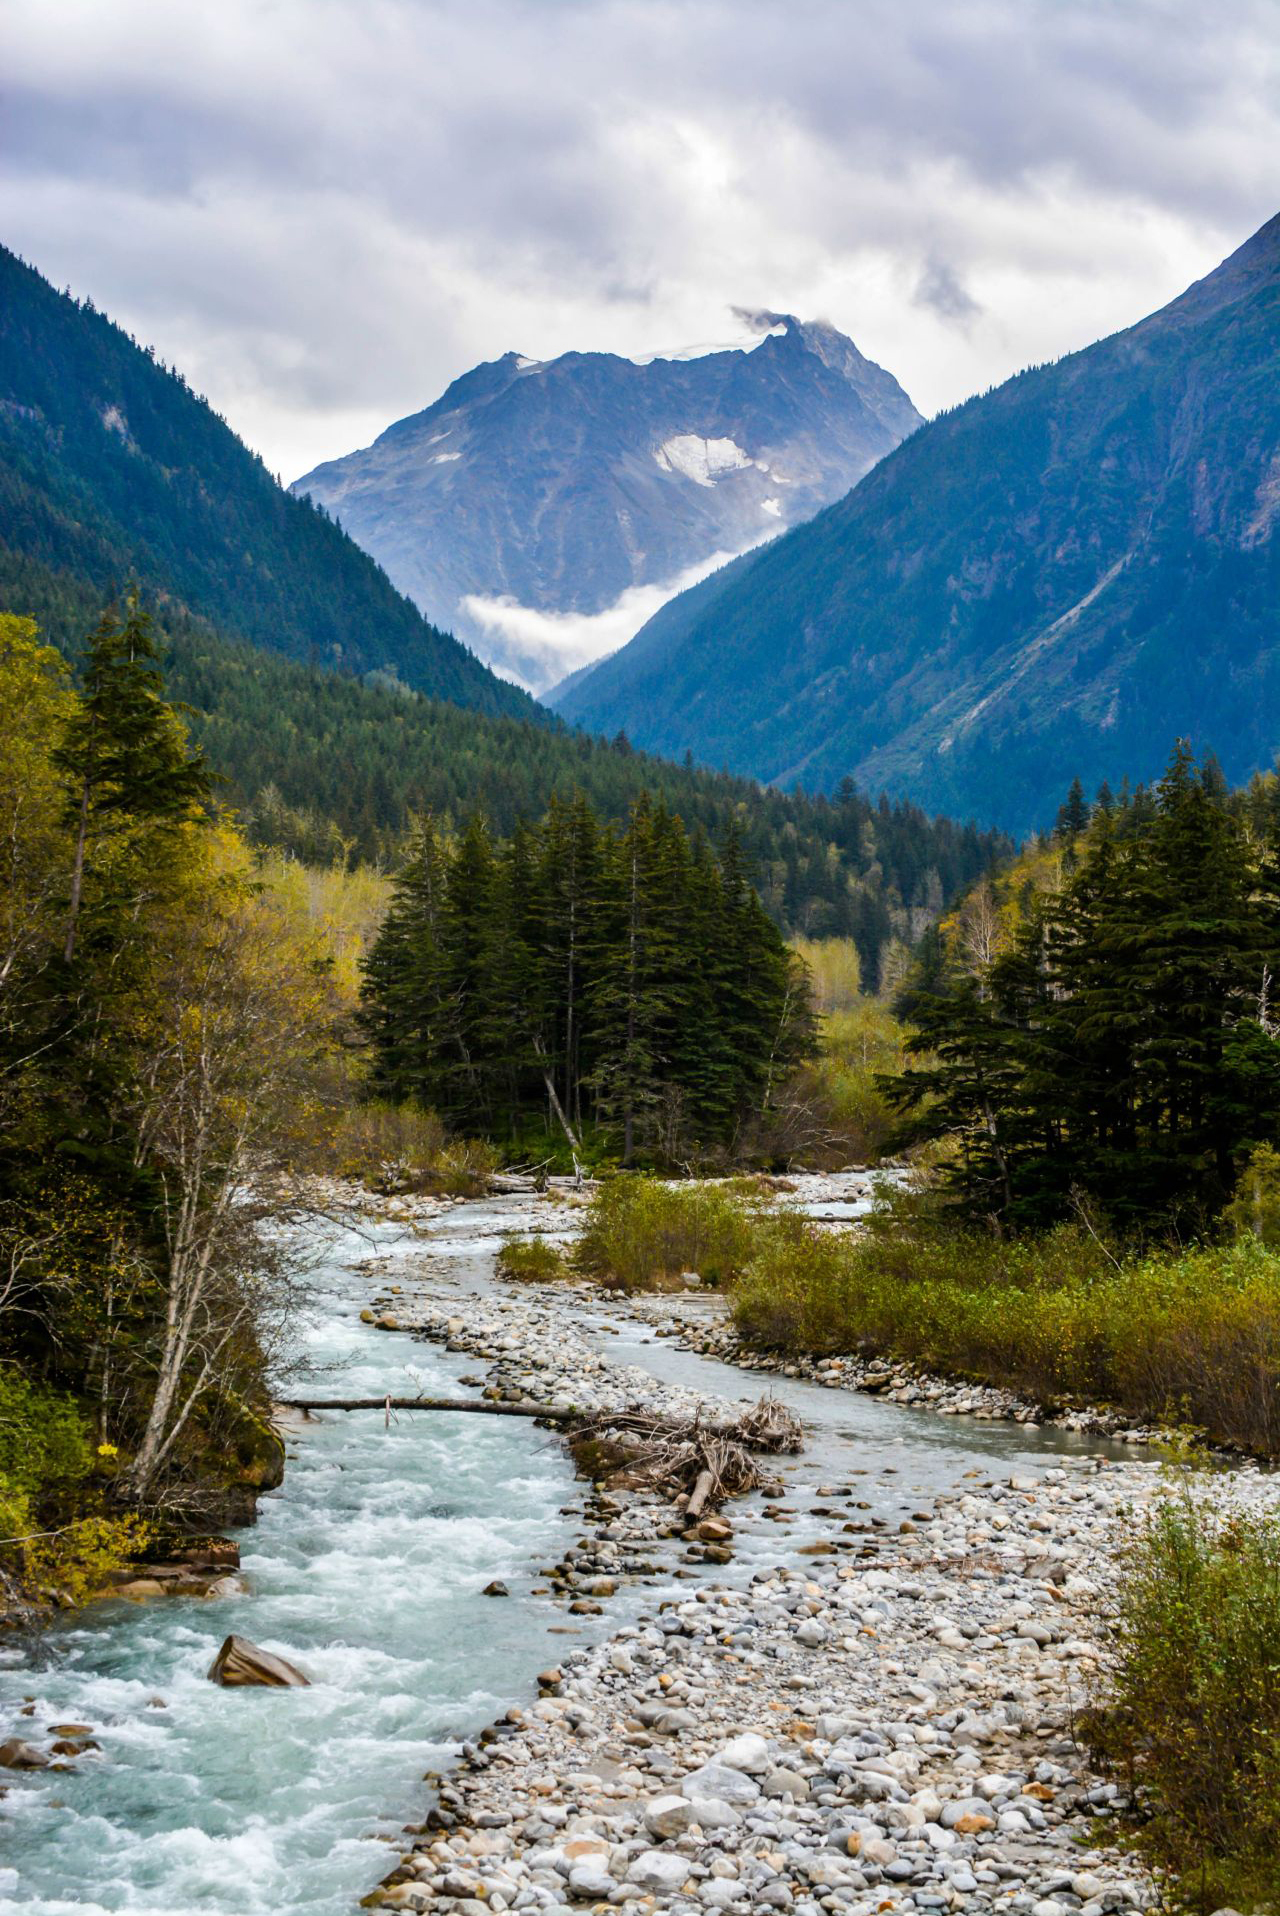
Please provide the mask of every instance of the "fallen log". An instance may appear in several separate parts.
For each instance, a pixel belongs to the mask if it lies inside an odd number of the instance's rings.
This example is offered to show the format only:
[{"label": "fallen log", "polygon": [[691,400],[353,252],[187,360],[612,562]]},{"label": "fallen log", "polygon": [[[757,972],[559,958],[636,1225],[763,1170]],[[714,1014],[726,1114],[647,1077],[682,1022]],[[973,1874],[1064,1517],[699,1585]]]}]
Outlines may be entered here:
[{"label": "fallen log", "polygon": [[699,1474],[688,1500],[686,1516],[691,1523],[702,1517],[706,1504],[716,1485],[716,1474],[712,1468],[706,1466]]},{"label": "fallen log", "polygon": [[328,1399],[276,1399],[277,1406],[309,1413],[324,1411],[409,1410],[474,1413],[548,1419],[567,1422],[579,1421],[584,1413],[571,1408],[520,1401],[466,1400],[421,1397],[407,1398],[387,1396],[374,1398]]}]

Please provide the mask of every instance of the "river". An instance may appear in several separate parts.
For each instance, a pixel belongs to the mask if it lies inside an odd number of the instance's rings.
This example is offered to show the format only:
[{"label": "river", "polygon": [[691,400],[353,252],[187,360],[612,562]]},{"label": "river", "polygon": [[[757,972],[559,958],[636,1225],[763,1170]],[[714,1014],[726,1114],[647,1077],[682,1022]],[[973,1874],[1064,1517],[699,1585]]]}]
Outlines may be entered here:
[{"label": "river", "polygon": [[[49,1916],[147,1910],[170,1916],[339,1916],[380,1878],[400,1827],[421,1818],[427,1799],[422,1773],[445,1765],[461,1740],[532,1691],[534,1674],[562,1654],[562,1638],[612,1630],[655,1599],[653,1587],[623,1591],[603,1618],[572,1622],[535,1588],[538,1565],[552,1562],[581,1531],[580,1492],[557,1438],[521,1420],[405,1416],[386,1429],[381,1415],[361,1413],[310,1422],[291,1433],[287,1477],[240,1539],[249,1593],[228,1599],[101,1603],[50,1631],[38,1660],[10,1644],[0,1656],[0,1735],[31,1734],[54,1722],[91,1723],[104,1752],[63,1773],[11,1773],[0,1806],[0,1909]],[[864,1482],[869,1516],[900,1520],[918,1497],[966,1475],[1050,1463],[1056,1453],[1111,1448],[1063,1433],[954,1418],[785,1380],[777,1388],[807,1421],[807,1451],[785,1465],[798,1516],[784,1538],[755,1502],[737,1517],[737,1563],[715,1577],[741,1577],[817,1533],[803,1500],[829,1480]],[[372,1289],[433,1261],[460,1299],[489,1290],[500,1233],[532,1222],[531,1200],[483,1200],[446,1213],[425,1241],[394,1225],[328,1235],[314,1264],[297,1339],[322,1395],[447,1394],[476,1361],[358,1321]],[[759,1380],[665,1343],[608,1302],[590,1306],[589,1323],[608,1357],[724,1398],[759,1394]],[[306,1691],[224,1691],[204,1679],[219,1642],[233,1630],[295,1659],[314,1681]],[[480,1594],[495,1577],[509,1585],[512,1602]]]}]

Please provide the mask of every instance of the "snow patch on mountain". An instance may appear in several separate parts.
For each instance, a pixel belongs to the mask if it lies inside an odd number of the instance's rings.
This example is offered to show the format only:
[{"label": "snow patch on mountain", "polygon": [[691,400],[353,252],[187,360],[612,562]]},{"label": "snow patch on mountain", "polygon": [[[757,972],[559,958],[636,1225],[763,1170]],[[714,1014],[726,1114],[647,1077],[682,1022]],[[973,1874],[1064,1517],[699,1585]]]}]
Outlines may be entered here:
[{"label": "snow patch on mountain", "polygon": [[672,436],[654,451],[654,458],[664,470],[678,472],[698,485],[709,487],[727,473],[743,469],[756,463],[732,438],[709,438],[686,433]]}]

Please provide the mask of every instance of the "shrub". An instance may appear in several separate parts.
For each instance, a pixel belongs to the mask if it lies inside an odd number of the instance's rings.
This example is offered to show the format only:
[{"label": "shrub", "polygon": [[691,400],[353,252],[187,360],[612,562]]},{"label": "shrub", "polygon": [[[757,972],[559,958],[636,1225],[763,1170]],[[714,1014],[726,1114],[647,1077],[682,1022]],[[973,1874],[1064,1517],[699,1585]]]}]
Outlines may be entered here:
[{"label": "shrub", "polygon": [[77,1604],[100,1591],[111,1572],[137,1554],[150,1538],[150,1526],[134,1515],[82,1515],[86,1502],[94,1502],[94,1487],[90,1479],[93,1460],[84,1418],[72,1399],[37,1384],[8,1365],[0,1366],[0,1558],[18,1586],[38,1596],[53,1591],[62,1600]]},{"label": "shrub", "polygon": [[547,1282],[565,1279],[571,1275],[571,1266],[563,1251],[542,1238],[513,1236],[504,1239],[496,1258],[496,1269],[501,1276],[523,1282]]},{"label": "shrub", "polygon": [[341,1112],[324,1153],[324,1167],[336,1175],[356,1179],[384,1192],[427,1192],[460,1196],[479,1195],[499,1161],[497,1152],[484,1141],[451,1139],[438,1115],[410,1104],[371,1101],[352,1104]]},{"label": "shrub", "polygon": [[154,1525],[136,1514],[88,1516],[49,1536],[34,1537],[24,1548],[24,1582],[39,1595],[54,1594],[62,1601],[76,1606],[106,1591],[113,1573],[144,1553],[154,1534]]},{"label": "shrub", "polygon": [[909,1205],[897,1204],[859,1236],[835,1235],[786,1213],[761,1226],[734,1300],[734,1317],[745,1340],[759,1347],[790,1351],[869,1351],[1020,1390],[1043,1401],[1080,1398],[1113,1402],[1134,1419],[1192,1424],[1214,1440],[1268,1456],[1280,1454],[1280,1259],[1253,1241],[1121,1261],[1087,1229],[1066,1225],[1042,1236],[1004,1241],[935,1222]]},{"label": "shrub", "polygon": [[593,1196],[575,1260],[581,1270],[611,1287],[627,1291],[667,1288],[685,1271],[697,1271],[706,1283],[728,1285],[743,1270],[752,1248],[759,1206],[767,1200],[763,1186],[754,1203],[740,1192],[732,1193],[713,1183],[667,1183],[648,1176],[619,1176],[602,1184]]},{"label": "shrub", "polygon": [[72,1508],[78,1487],[90,1471],[92,1459],[84,1420],[72,1399],[39,1385],[9,1365],[0,1365],[0,1479],[9,1486],[9,1496],[26,1497],[42,1522],[55,1523]]},{"label": "shrub", "polygon": [[1215,1518],[1199,1513],[1188,1499],[1163,1504],[1139,1531],[1122,1558],[1106,1691],[1087,1728],[1099,1751],[1147,1793],[1153,1816],[1145,1837],[1157,1859],[1177,1872],[1207,1911],[1233,1901],[1239,1905],[1280,1892],[1280,1522],[1239,1516]]}]

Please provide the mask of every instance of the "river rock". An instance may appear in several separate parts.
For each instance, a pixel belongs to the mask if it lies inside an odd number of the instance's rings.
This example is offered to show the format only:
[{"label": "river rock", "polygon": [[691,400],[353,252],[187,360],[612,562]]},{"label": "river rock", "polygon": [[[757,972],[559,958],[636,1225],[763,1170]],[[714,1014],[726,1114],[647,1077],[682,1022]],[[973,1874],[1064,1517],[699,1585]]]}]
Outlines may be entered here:
[{"label": "river rock", "polygon": [[50,1757],[37,1746],[18,1738],[10,1738],[0,1743],[0,1767],[12,1769],[43,1769],[49,1767]]},{"label": "river rock", "polygon": [[754,1803],[760,1796],[760,1787],[753,1777],[720,1761],[713,1760],[686,1775],[679,1784],[680,1792],[691,1800],[719,1800],[734,1806]]},{"label": "river rock", "polygon": [[628,1867],[626,1880],[646,1892],[670,1895],[681,1889],[688,1876],[689,1866],[687,1859],[668,1851],[649,1848],[633,1858]]},{"label": "river rock", "polygon": [[207,1673],[208,1679],[225,1687],[308,1687],[311,1680],[295,1666],[243,1637],[233,1634],[226,1638]]},{"label": "river rock", "polygon": [[743,1772],[749,1776],[761,1775],[771,1767],[771,1760],[767,1743],[763,1737],[754,1733],[746,1733],[733,1739],[720,1750],[714,1761],[732,1770]]}]

